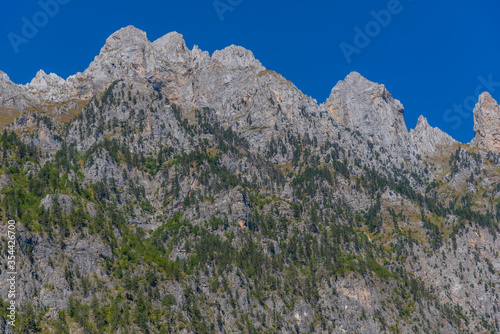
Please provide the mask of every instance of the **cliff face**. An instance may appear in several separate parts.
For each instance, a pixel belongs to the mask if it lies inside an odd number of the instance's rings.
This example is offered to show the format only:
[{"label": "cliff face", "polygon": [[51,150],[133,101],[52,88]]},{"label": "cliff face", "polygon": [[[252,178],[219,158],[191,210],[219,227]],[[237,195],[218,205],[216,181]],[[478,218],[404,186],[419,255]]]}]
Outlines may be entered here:
[{"label": "cliff face", "polygon": [[495,153],[500,153],[500,107],[488,92],[486,92],[480,95],[478,103],[474,109],[473,113],[474,117],[474,129],[475,137],[472,142],[472,144],[477,146],[482,149],[487,151],[491,151]]},{"label": "cliff face", "polygon": [[458,144],[452,137],[442,131],[438,128],[434,128],[430,126],[427,120],[424,116],[420,116],[418,120],[415,129],[410,130],[410,137],[414,144],[418,153],[422,155],[431,156],[438,154],[440,151],[440,149],[444,149],[452,147]]},{"label": "cliff face", "polygon": [[343,126],[360,132],[369,142],[385,148],[395,155],[404,155],[407,160],[412,160],[411,155],[415,150],[404,121],[404,110],[403,105],[388,92],[384,85],[376,84],[367,80],[358,73],[354,72],[347,76],[345,80],[341,81],[333,88],[330,96],[324,105],[330,112],[335,121]]},{"label": "cliff face", "polygon": [[[17,85],[0,71],[0,111],[5,132],[0,137],[0,208],[5,219],[18,219],[18,265],[21,302],[19,332],[143,332],[200,333],[261,332],[283,333],[404,332],[494,332],[499,330],[497,286],[499,278],[498,236],[500,159],[496,142],[499,105],[487,94],[482,95],[474,112],[476,137],[470,145],[460,144],[421,117],[415,129],[407,132],[402,104],[383,87],[354,72],[338,83],[323,105],[305,95],[282,76],[264,68],[249,50],[233,45],[210,55],[195,46],[189,50],[180,34],[172,32],[151,43],[145,33],[129,25],[110,36],[88,69],[66,79],[40,71],[28,85]],[[1,286],[0,295],[7,299],[7,286]],[[0,281],[6,281],[6,271],[1,270]],[[12,330],[1,323],[4,333]]]}]

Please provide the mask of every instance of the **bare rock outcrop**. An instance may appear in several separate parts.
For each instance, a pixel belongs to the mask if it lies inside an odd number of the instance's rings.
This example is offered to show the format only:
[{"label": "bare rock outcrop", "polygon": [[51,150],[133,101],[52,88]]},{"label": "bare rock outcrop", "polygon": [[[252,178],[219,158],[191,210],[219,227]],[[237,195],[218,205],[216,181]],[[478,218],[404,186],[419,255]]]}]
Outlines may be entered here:
[{"label": "bare rock outcrop", "polygon": [[472,144],[482,149],[496,153],[500,153],[500,107],[498,104],[488,92],[485,92],[479,96],[479,100],[473,111],[474,119],[474,129],[475,137],[472,142]]},{"label": "bare rock outcrop", "polygon": [[456,140],[436,127],[431,127],[425,117],[421,115],[418,120],[416,127],[410,131],[410,135],[411,139],[415,145],[418,153],[422,155],[431,156],[438,153],[440,148],[449,147],[458,143]]},{"label": "bare rock outcrop", "polygon": [[333,88],[330,96],[327,100],[324,105],[330,112],[336,122],[343,126],[355,131],[359,131],[366,139],[374,144],[385,148],[391,153],[404,155],[406,160],[411,160],[410,153],[414,151],[414,147],[409,135],[404,119],[404,108],[400,101],[393,98],[384,85],[375,83],[368,80],[356,72],[352,72],[343,81],[339,81],[337,85]]},{"label": "bare rock outcrop", "polygon": [[[16,251],[22,320],[27,319],[24,307],[30,303],[43,330],[57,332],[66,322],[73,332],[86,331],[123,333],[130,330],[180,332],[238,332],[246,328],[253,332],[346,332],[381,333],[389,330],[401,332],[490,332],[500,330],[500,301],[495,290],[499,277],[498,207],[500,154],[486,153],[482,149],[498,151],[499,105],[487,94],[482,95],[475,111],[476,147],[461,144],[420,117],[415,129],[408,133],[401,104],[382,86],[353,72],[335,86],[328,100],[321,105],[279,74],[265,68],[249,50],[234,45],[213,53],[187,47],[182,35],[172,32],[152,42],[142,31],[129,25],[110,36],[98,55],[85,71],[65,79],[40,71],[27,85],[17,85],[0,71],[0,123],[19,133],[2,136],[0,188],[3,215],[21,219],[16,231]],[[106,321],[107,311],[126,319],[118,324]],[[137,320],[142,313],[141,298],[149,303],[141,326]],[[9,248],[4,235],[3,263],[8,263]],[[0,270],[0,281],[6,282],[8,271]],[[9,292],[7,284],[0,288],[2,299]],[[13,109],[21,115],[6,118]],[[168,315],[155,321],[155,313]],[[5,231],[9,225],[4,221],[0,226]]]},{"label": "bare rock outcrop", "polygon": [[1,71],[0,72],[0,105],[4,108],[15,110],[22,110],[29,106],[32,102],[29,96],[21,85],[18,85],[11,81],[7,74]]}]

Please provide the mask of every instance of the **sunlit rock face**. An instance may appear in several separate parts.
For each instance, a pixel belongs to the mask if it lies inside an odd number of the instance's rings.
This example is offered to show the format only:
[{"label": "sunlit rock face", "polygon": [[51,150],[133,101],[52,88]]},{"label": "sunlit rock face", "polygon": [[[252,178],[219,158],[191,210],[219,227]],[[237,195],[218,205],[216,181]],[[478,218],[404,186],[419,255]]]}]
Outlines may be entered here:
[{"label": "sunlit rock face", "polygon": [[458,143],[456,140],[436,127],[431,127],[427,120],[424,116],[420,116],[417,123],[416,127],[410,131],[410,135],[411,139],[415,145],[417,152],[421,155],[431,156],[436,154],[439,152],[439,148],[443,148],[447,147],[452,146]]},{"label": "sunlit rock face", "polygon": [[488,92],[486,92],[480,95],[478,102],[473,111],[474,119],[474,129],[475,137],[471,143],[482,149],[496,153],[500,153],[500,107]]},{"label": "sunlit rock face", "polygon": [[404,108],[400,101],[393,98],[384,85],[378,84],[368,80],[356,72],[352,72],[342,81],[341,81],[333,88],[330,96],[324,105],[339,124],[343,126],[359,132],[370,142],[378,146],[383,147],[393,154],[403,156],[408,160],[412,159],[411,153],[415,151],[414,145],[411,141],[404,119]]}]

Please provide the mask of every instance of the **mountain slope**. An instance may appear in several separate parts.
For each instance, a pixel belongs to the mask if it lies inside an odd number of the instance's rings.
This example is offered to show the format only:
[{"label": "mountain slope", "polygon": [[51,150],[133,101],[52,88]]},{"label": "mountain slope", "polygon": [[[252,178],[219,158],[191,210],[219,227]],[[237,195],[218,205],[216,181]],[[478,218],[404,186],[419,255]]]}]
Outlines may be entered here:
[{"label": "mountain slope", "polygon": [[[491,333],[499,330],[497,286],[499,279],[498,236],[500,160],[493,146],[478,143],[486,123],[477,124],[477,139],[470,145],[460,144],[422,119],[409,133],[404,121],[402,104],[382,86],[353,73],[337,84],[326,102],[320,105],[278,74],[264,68],[249,50],[234,45],[211,55],[194,47],[189,51],[181,35],[173,32],[151,43],[144,32],[129,26],[111,35],[88,69],[65,80],[42,71],[26,86],[13,84],[4,73],[0,78],[0,107],[15,113],[1,136],[2,221],[18,220],[18,261],[21,315],[15,330],[3,323],[3,332],[188,333],[285,333],[402,332]],[[6,281],[7,271],[1,270],[0,281]],[[5,302],[7,289],[2,286],[0,293]]]}]

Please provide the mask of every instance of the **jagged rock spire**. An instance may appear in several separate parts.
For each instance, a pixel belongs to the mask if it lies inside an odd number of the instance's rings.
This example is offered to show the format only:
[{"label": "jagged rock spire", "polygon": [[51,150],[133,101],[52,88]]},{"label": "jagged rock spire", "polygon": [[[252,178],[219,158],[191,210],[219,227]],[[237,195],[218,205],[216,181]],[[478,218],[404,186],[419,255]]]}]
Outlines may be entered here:
[{"label": "jagged rock spire", "polygon": [[500,107],[497,102],[488,92],[484,92],[479,97],[478,102],[473,111],[474,119],[474,129],[475,137],[471,143],[482,149],[494,152],[500,154]]},{"label": "jagged rock spire", "polygon": [[456,140],[436,127],[431,127],[425,117],[422,114],[418,119],[416,127],[410,131],[410,136],[415,145],[416,149],[419,154],[424,155],[430,156],[438,153],[439,147],[448,147],[458,143]]},{"label": "jagged rock spire", "polygon": [[399,101],[393,98],[384,85],[375,83],[368,80],[356,72],[351,72],[343,81],[339,81],[332,91],[330,96],[327,100],[324,105],[330,112],[336,121],[343,126],[359,132],[368,140],[377,145],[383,146],[390,151],[400,153],[410,160],[409,153],[413,150],[412,145],[404,119],[404,107]]}]

